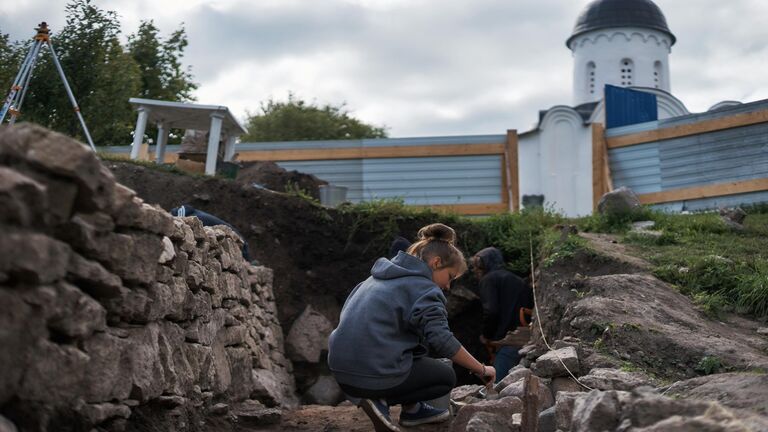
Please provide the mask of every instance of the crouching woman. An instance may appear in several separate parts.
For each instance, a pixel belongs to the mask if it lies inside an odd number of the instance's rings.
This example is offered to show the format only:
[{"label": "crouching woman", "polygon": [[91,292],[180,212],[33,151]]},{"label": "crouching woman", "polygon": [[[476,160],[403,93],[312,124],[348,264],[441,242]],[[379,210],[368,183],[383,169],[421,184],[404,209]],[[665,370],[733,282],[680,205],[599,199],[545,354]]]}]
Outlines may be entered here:
[{"label": "crouching woman", "polygon": [[402,405],[399,423],[405,427],[444,421],[450,417],[448,410],[435,408],[423,402],[448,394],[455,385],[456,377],[451,366],[428,356],[448,358],[491,383],[495,377],[495,368],[481,364],[462,346],[449,329],[444,291],[448,290],[452,281],[463,274],[467,268],[463,254],[455,245],[456,236],[454,230],[444,224],[432,224],[421,229],[418,234],[419,240],[408,248],[407,253],[401,251],[393,259],[380,258],[373,266],[370,277],[356,286],[347,299],[342,309],[339,326],[330,335],[328,362],[330,369],[343,391],[352,397],[361,398],[360,405],[373,422],[376,431],[398,431],[390,416],[389,405]]}]

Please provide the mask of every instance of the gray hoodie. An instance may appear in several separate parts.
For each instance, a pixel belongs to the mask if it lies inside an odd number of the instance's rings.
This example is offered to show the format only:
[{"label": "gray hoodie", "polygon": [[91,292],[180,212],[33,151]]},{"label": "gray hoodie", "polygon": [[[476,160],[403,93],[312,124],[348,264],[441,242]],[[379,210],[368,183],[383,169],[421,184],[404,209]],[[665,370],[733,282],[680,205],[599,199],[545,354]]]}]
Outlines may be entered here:
[{"label": "gray hoodie", "polygon": [[432,356],[452,358],[461,346],[449,329],[445,303],[446,299],[440,288],[432,280],[432,272],[424,261],[401,251],[391,261],[385,258],[378,259],[371,270],[371,276],[356,287],[348,297],[342,310],[338,327],[330,334],[328,361],[329,367],[338,382],[356,387],[377,390],[387,389],[398,385],[406,379],[412,367],[413,358],[423,354],[422,340],[428,347]]}]

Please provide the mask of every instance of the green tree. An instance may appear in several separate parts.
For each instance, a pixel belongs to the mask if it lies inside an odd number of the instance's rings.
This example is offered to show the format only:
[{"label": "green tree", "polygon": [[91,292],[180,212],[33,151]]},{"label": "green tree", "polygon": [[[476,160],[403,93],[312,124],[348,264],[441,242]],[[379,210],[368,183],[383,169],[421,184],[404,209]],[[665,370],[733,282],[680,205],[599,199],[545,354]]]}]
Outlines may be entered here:
[{"label": "green tree", "polygon": [[128,48],[133,59],[139,66],[142,84],[139,97],[175,101],[186,101],[193,100],[192,92],[198,87],[192,80],[192,76],[189,70],[184,70],[180,61],[188,43],[183,26],[171,34],[167,40],[163,40],[159,35],[159,30],[150,19],[149,21],[142,21],[137,32],[129,37]]},{"label": "green tree", "polygon": [[293,94],[289,94],[288,101],[283,102],[270,99],[261,105],[259,114],[249,114],[247,122],[248,133],[241,139],[245,141],[258,142],[271,141],[330,140],[372,138],[383,138],[387,136],[385,128],[369,125],[351,116],[343,104],[339,106],[327,105],[320,107],[296,98]]},{"label": "green tree", "polygon": [[0,92],[2,92],[2,97],[4,98],[9,90],[18,71],[18,67],[23,59],[19,58],[21,54],[21,50],[18,42],[10,42],[8,34],[0,33]]},{"label": "green tree", "polygon": [[[183,27],[172,33],[168,39],[162,40],[157,29],[151,21],[142,23],[136,34],[130,37],[128,47],[120,43],[120,25],[116,12],[101,10],[93,4],[95,0],[72,0],[66,7],[66,25],[58,32],[52,32],[52,43],[96,145],[123,145],[130,142],[135,120],[135,113],[128,101],[130,97],[149,97],[177,101],[190,100],[196,87],[189,71],[182,68],[181,60],[187,41]],[[28,93],[23,105],[20,121],[33,121],[84,141],[83,133],[49,53],[43,52],[38,58]],[[0,83],[7,83],[1,91],[7,91],[32,43],[10,43],[7,36],[0,33]]]},{"label": "green tree", "polygon": [[[60,32],[52,34],[51,41],[96,145],[115,144],[125,144],[129,141],[133,115],[128,99],[138,93],[140,86],[138,67],[119,42],[120,26],[116,13],[99,9],[89,0],[74,0],[66,6],[66,24]],[[38,58],[20,120],[36,122],[84,141],[82,129],[75,115],[50,53],[44,52]]]},{"label": "green tree", "polygon": [[[141,88],[137,97],[172,101],[186,101],[195,100],[191,93],[199,86],[192,81],[192,76],[188,69],[183,69],[181,62],[185,48],[188,44],[183,26],[172,33],[168,39],[164,40],[160,37],[158,28],[150,21],[142,21],[137,32],[128,38],[128,48],[133,59],[139,68],[141,80]],[[169,144],[179,143],[184,131],[173,129],[169,135]],[[158,134],[155,125],[149,125],[144,136],[153,138]]]}]

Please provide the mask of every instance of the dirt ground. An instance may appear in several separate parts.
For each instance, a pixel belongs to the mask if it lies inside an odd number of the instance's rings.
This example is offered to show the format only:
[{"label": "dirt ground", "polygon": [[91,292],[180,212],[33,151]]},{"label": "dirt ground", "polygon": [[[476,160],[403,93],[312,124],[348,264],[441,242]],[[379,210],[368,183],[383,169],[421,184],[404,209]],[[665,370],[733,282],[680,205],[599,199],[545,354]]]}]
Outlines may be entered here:
[{"label": "dirt ground", "polygon": [[[372,423],[361,409],[347,403],[343,405],[335,407],[312,405],[303,406],[296,410],[285,412],[281,423],[266,429],[263,431],[314,432],[370,432],[372,428]],[[450,430],[450,420],[443,423],[432,425],[423,425],[418,427],[400,428],[405,432],[441,432]],[[400,412],[400,407],[391,407],[391,417],[395,422]]]}]

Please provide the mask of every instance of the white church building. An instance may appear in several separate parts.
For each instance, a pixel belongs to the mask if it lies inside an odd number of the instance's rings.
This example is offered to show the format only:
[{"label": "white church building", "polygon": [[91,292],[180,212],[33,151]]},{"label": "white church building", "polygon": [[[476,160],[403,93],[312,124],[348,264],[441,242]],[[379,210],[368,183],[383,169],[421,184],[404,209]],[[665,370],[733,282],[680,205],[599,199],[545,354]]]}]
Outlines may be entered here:
[{"label": "white church building", "polygon": [[572,105],[557,105],[543,112],[536,129],[521,134],[519,140],[520,195],[543,195],[547,203],[570,214],[583,215],[592,212],[592,123],[605,124],[605,105],[603,99],[604,85],[627,87],[655,94],[658,102],[658,119],[664,119],[690,114],[684,104],[671,94],[670,53],[676,39],[668,27],[665,17],[659,7],[650,0],[597,0],[587,5],[578,18],[572,34],[565,43],[573,55],[573,82]]},{"label": "white church building", "polygon": [[[230,147],[227,155],[243,161],[273,161],[287,169],[310,173],[348,191],[346,199],[353,202],[382,199],[401,199],[406,204],[450,209],[469,216],[518,210],[529,205],[543,205],[571,216],[590,215],[602,193],[623,185],[637,192],[642,202],[675,211],[713,208],[718,206],[768,201],[768,100],[749,103],[726,101],[717,104],[704,113],[693,114],[672,94],[671,51],[676,41],[660,8],[652,0],[596,0],[585,6],[565,44],[573,56],[573,87],[571,100],[540,112],[538,124],[530,131],[507,130],[506,134],[324,141],[238,143],[235,151]],[[646,101],[646,106],[622,104],[608,97],[609,91]],[[649,118],[611,124],[615,116],[635,116],[642,111],[651,112]],[[174,162],[174,149],[170,145],[167,154],[157,160]]]}]

